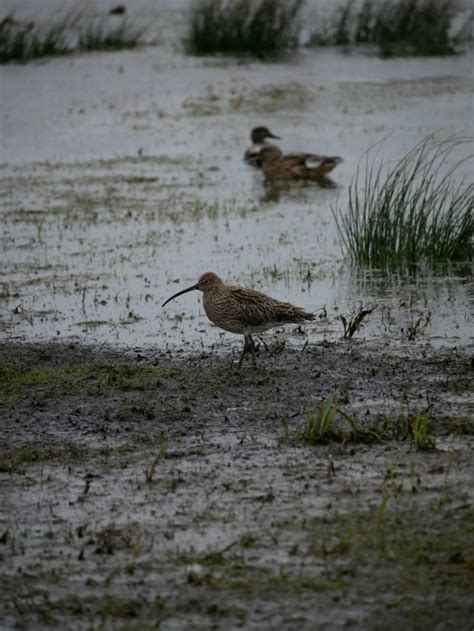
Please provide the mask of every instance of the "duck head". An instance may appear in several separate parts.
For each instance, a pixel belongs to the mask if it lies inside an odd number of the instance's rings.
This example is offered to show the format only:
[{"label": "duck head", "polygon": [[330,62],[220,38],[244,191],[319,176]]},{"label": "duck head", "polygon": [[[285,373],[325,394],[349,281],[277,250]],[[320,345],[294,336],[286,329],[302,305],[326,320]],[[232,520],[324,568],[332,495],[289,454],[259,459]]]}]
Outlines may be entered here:
[{"label": "duck head", "polygon": [[254,144],[260,144],[264,142],[266,138],[280,139],[281,138],[273,134],[272,134],[268,128],[263,126],[259,126],[252,129],[251,134],[251,139]]}]

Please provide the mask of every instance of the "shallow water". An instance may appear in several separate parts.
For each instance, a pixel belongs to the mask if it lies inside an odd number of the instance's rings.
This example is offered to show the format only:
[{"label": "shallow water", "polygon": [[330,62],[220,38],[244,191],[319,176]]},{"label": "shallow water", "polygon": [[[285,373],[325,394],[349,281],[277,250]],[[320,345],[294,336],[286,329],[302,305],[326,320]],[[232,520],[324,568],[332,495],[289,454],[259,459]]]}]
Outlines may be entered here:
[{"label": "shallow water", "polygon": [[[448,276],[393,277],[387,280],[372,272],[355,273],[344,264],[331,207],[346,205],[348,188],[363,152],[385,137],[381,151],[385,160],[396,159],[426,134],[441,129],[443,134],[472,132],[473,109],[472,52],[456,58],[382,60],[362,52],[349,55],[339,50],[303,50],[277,65],[218,58],[192,58],[177,52],[165,36],[163,44],[129,52],[82,55],[0,67],[2,92],[0,196],[2,264],[0,279],[1,337],[32,340],[63,339],[192,349],[235,339],[208,325],[197,294],[189,294],[161,309],[161,304],[169,295],[193,283],[203,271],[214,270],[228,282],[250,286],[313,310],[327,309],[327,318],[306,329],[306,338],[291,329],[284,338],[299,344],[342,336],[339,314],[378,305],[359,334],[369,337],[406,337],[408,329],[419,323],[416,337],[451,346],[466,342],[472,334],[472,276],[455,270]],[[334,171],[335,189],[301,186],[274,194],[265,190],[260,176],[241,162],[250,128],[265,123],[282,138],[282,148],[343,155],[344,163]],[[160,19],[174,24],[183,18],[178,9],[160,12]]]}]

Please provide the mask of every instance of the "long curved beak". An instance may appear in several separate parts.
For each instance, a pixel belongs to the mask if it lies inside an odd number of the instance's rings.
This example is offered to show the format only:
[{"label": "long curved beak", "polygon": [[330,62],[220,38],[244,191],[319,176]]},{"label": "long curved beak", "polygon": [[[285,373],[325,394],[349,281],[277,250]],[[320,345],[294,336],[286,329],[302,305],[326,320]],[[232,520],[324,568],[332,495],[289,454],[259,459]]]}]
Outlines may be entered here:
[{"label": "long curved beak", "polygon": [[180,291],[175,294],[166,300],[162,305],[163,308],[168,302],[169,302],[175,298],[185,293],[198,289],[197,285],[194,285],[190,287]]}]

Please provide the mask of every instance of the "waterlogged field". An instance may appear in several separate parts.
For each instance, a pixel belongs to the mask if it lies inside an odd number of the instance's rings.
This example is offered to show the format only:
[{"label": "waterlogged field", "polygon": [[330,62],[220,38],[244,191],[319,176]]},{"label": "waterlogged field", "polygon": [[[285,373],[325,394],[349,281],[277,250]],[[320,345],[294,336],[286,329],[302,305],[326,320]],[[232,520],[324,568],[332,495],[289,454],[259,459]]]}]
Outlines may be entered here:
[{"label": "waterlogged field", "polygon": [[[472,520],[472,271],[468,263],[447,269],[392,272],[351,268],[343,257],[332,209],[347,207],[349,186],[365,150],[384,139],[378,151],[390,164],[428,133],[472,134],[472,52],[455,58],[380,59],[369,53],[304,48],[274,64],[231,58],[186,56],[177,50],[176,32],[185,14],[168,3],[162,12],[143,4],[140,17],[158,20],[161,41],[129,52],[94,53],[1,67],[0,266],[0,562],[0,627],[7,629],[267,629],[400,628],[400,621],[419,629],[467,628],[474,614],[471,590],[474,571]],[[208,324],[198,294],[189,293],[161,309],[164,300],[211,269],[230,282],[259,289],[318,313],[316,323],[267,333],[259,344],[258,370],[230,371],[243,341]],[[282,148],[343,156],[345,162],[333,172],[334,187],[311,185],[270,188],[242,160],[251,127],[264,124],[282,138]],[[362,309],[372,310],[352,340],[343,339],[344,325]],[[335,416],[327,433],[317,433],[325,409]],[[458,176],[472,177],[470,162],[462,163]],[[473,150],[465,147],[452,157],[452,165]]]},{"label": "waterlogged field", "polygon": [[[377,292],[378,281],[344,268],[331,207],[347,205],[347,189],[362,153],[386,135],[383,150],[388,159],[401,156],[412,144],[413,139],[442,127],[445,133],[468,129],[472,98],[467,57],[432,61],[382,61],[358,55],[348,57],[338,52],[306,52],[289,62],[272,65],[179,57],[158,47],[137,52],[85,56],[43,64],[3,69],[7,76],[4,146],[9,161],[3,165],[1,185],[4,265],[1,279],[3,328],[20,339],[68,338],[178,345],[195,342],[205,321],[196,296],[190,296],[161,312],[160,303],[179,286],[191,284],[202,271],[213,270],[229,281],[254,286],[311,309],[326,308],[331,319],[360,302],[389,307],[403,328],[413,309],[431,313],[431,332],[434,337],[465,339],[469,323],[468,287],[462,270],[453,270],[441,281],[425,273],[412,281],[391,278],[393,287]],[[299,185],[288,191],[264,189],[260,173],[252,173],[241,161],[250,127],[264,121],[282,135],[285,148],[308,149],[344,155],[345,163],[334,172],[335,189]],[[46,85],[34,99],[28,97],[27,90]],[[381,308],[371,321],[379,333]],[[172,318],[179,316],[179,333],[173,333]],[[371,81],[355,82],[348,77],[369,77]],[[414,78],[404,80],[408,63]],[[212,329],[208,334],[211,343],[219,337]],[[57,145],[58,128],[65,131]]]}]

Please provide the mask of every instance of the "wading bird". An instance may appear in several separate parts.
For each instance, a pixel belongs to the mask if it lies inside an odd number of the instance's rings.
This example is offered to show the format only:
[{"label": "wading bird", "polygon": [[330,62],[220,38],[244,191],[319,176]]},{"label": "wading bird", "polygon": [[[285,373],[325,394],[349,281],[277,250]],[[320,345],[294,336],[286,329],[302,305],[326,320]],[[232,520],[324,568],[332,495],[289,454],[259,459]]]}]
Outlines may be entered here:
[{"label": "wading bird", "polygon": [[163,307],[169,302],[178,296],[194,290],[199,290],[203,292],[203,306],[209,320],[219,327],[232,333],[244,335],[244,348],[238,363],[239,370],[247,353],[251,353],[252,363],[256,368],[255,344],[251,334],[260,333],[272,328],[286,324],[298,324],[308,320],[315,320],[315,315],[289,303],[279,301],[258,291],[225,284],[214,272],[207,272],[202,275],[196,284],[178,292],[169,298],[163,303]]}]

